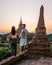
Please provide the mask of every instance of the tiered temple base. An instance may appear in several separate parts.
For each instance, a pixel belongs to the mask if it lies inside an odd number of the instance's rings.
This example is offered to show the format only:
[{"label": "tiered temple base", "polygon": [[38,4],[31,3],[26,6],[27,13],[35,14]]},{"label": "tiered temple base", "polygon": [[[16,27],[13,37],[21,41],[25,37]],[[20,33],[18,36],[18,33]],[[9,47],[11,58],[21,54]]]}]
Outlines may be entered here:
[{"label": "tiered temple base", "polygon": [[42,43],[38,42],[34,42],[36,43],[31,43],[27,46],[29,46],[28,49],[28,58],[38,58],[42,56],[49,56],[50,48],[49,42],[40,42]]}]

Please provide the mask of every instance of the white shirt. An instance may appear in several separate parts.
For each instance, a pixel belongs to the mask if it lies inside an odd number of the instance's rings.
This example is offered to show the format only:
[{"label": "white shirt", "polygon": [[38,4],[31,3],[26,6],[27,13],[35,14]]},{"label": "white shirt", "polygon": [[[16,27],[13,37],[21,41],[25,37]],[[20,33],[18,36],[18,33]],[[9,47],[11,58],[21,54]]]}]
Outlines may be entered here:
[{"label": "white shirt", "polygon": [[23,29],[22,29],[20,34],[19,37],[22,38],[27,39],[28,30],[27,32],[26,28],[25,28]]}]

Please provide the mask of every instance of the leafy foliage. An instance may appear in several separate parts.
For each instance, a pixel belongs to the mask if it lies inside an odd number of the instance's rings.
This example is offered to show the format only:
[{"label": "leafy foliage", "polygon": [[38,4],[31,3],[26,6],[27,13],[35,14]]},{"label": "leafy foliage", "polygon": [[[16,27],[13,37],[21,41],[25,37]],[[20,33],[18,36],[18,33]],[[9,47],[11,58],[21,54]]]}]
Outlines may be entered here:
[{"label": "leafy foliage", "polygon": [[0,47],[0,60],[1,60],[10,56],[11,56],[11,52],[8,47],[3,48],[5,47]]},{"label": "leafy foliage", "polygon": [[52,34],[48,34],[50,35],[47,35],[48,39],[48,41],[52,42]]},{"label": "leafy foliage", "polygon": [[1,35],[0,33],[0,37],[2,38],[2,43],[7,43],[7,36],[10,34],[8,33],[9,34],[5,34]]},{"label": "leafy foliage", "polygon": [[[7,47],[0,47],[0,60],[4,59],[11,56],[11,50]],[[16,50],[17,48],[16,53],[18,54],[20,50],[19,51],[19,46],[16,46]]]}]

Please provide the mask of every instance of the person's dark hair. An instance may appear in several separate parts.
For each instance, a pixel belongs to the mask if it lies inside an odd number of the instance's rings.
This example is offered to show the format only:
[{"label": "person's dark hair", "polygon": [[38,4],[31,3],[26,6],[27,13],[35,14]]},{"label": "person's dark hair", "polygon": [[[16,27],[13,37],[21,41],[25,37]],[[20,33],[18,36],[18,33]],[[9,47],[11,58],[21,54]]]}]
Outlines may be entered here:
[{"label": "person's dark hair", "polygon": [[24,27],[25,29],[26,25],[26,24],[22,24]]},{"label": "person's dark hair", "polygon": [[15,26],[12,26],[11,33],[13,35],[15,35]]}]

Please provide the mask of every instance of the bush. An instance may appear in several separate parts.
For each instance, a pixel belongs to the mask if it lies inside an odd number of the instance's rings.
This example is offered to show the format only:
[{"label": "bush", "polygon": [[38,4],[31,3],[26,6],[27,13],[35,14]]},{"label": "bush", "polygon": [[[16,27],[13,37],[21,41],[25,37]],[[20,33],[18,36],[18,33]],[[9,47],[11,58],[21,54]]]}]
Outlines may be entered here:
[{"label": "bush", "polygon": [[48,34],[50,35],[47,35],[49,43],[50,42],[52,42],[52,34]]},{"label": "bush", "polygon": [[17,49],[16,52],[18,54],[20,52],[19,45],[17,45],[16,48]]},{"label": "bush", "polygon": [[[7,47],[0,47],[0,60],[4,59],[11,56],[11,50]],[[19,51],[19,46],[17,44],[16,50],[17,48],[16,53],[18,54],[20,50]]]},{"label": "bush", "polygon": [[10,56],[11,56],[11,52],[8,47],[3,48],[5,47],[0,47],[0,60],[1,60]]}]

